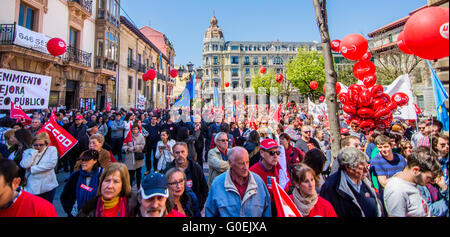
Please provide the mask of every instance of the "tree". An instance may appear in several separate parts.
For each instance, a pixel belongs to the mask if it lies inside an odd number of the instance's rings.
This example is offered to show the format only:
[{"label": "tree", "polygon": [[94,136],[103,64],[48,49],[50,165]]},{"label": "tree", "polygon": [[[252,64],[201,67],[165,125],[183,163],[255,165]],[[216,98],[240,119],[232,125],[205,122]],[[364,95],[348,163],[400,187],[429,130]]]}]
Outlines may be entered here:
[{"label": "tree", "polygon": [[286,75],[290,83],[296,88],[300,94],[306,94],[313,98],[317,97],[317,95],[322,91],[319,89],[314,90],[310,88],[310,81],[318,81],[319,87],[317,88],[322,88],[325,82],[324,60],[323,56],[316,51],[308,51],[303,49],[299,50],[299,51],[294,59],[287,63],[286,68]]},{"label": "tree", "polygon": [[378,84],[383,85],[388,85],[392,83],[395,79],[404,74],[411,74],[423,60],[415,55],[408,55],[401,52],[397,49],[393,49],[386,52],[375,54],[373,56],[377,70],[376,75]]},{"label": "tree", "polygon": [[331,50],[330,39],[327,20],[326,0],[318,1],[320,0],[313,0],[313,2],[316,18],[317,24],[320,32],[321,40],[323,48],[325,75],[326,95],[326,101],[328,109],[328,116],[330,129],[330,133],[332,142],[331,147],[331,152],[334,160],[338,153],[341,148],[340,141],[341,141],[338,108],[336,91],[337,75],[334,68],[334,62]]},{"label": "tree", "polygon": [[276,74],[273,69],[269,69],[265,74],[262,74],[258,72],[254,74],[254,76],[251,81],[251,85],[257,95],[261,90],[259,89],[265,90],[266,95],[270,97],[272,88],[277,88],[279,92],[280,88],[280,82],[279,84],[276,80]]}]

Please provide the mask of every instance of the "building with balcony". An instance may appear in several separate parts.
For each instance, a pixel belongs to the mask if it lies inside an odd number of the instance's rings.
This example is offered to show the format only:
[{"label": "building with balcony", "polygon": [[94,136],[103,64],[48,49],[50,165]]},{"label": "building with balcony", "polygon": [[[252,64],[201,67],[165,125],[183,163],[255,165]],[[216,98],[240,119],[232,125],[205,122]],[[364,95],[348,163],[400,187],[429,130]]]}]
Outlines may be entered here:
[{"label": "building with balcony", "polygon": [[157,63],[154,69],[157,70],[157,78],[156,83],[155,94],[162,95],[155,98],[155,106],[158,108],[168,108],[174,101],[173,95],[174,85],[174,79],[170,77],[170,70],[174,68],[175,51],[172,43],[165,34],[158,31],[148,26],[143,26],[140,30],[145,37],[151,41],[158,49],[159,54]]},{"label": "building with balcony", "polygon": [[[95,43],[98,2],[106,2],[108,1],[76,0],[59,1],[37,0],[14,0],[3,2],[0,11],[0,62],[1,68],[51,76],[51,87],[49,102],[49,107],[64,105],[68,108],[89,109],[104,109],[108,101],[114,103],[114,73],[106,73],[94,70],[94,53],[96,49]],[[67,49],[64,55],[55,58],[46,51],[46,42],[53,37],[62,38],[67,44]],[[33,39],[43,39],[38,41]]]},{"label": "building with balcony", "polygon": [[[253,41],[225,41],[223,33],[218,25],[218,21],[214,15],[210,21],[210,25],[204,34],[202,55],[203,61],[203,84],[205,89],[203,91],[203,97],[206,103],[212,100],[214,84],[218,87],[221,97],[231,97],[244,102],[248,105],[258,104],[258,100],[255,92],[251,85],[251,81],[255,74],[259,73],[259,69],[262,65],[269,70],[273,70],[277,73],[284,73],[287,62],[295,57],[298,53],[298,49],[317,50],[321,50],[320,44],[312,42],[290,42],[270,41],[265,42]],[[290,96],[289,101],[293,100],[297,103],[301,102],[300,96],[296,92]],[[226,82],[230,83],[229,87],[224,86]]]}]

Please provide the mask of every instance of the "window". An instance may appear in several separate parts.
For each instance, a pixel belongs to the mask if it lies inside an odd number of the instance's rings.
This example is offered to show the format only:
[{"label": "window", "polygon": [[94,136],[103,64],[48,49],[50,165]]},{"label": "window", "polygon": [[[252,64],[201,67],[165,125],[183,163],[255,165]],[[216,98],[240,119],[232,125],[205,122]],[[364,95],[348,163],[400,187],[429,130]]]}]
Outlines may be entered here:
[{"label": "window", "polygon": [[138,90],[142,90],[142,80],[138,80]]},{"label": "window", "polygon": [[250,73],[250,68],[245,68],[245,75],[249,75]]},{"label": "window", "polygon": [[128,56],[127,61],[128,59],[127,63],[128,61],[128,67],[131,67],[132,65],[133,54],[133,50],[130,48],[128,48]]},{"label": "window", "polygon": [[158,88],[158,92],[160,92],[160,84],[158,82],[157,90]]},{"label": "window", "polygon": [[239,68],[232,68],[232,76],[234,77],[238,77],[239,75]]},{"label": "window", "polygon": [[[251,85],[251,81],[250,80],[246,80],[245,83],[245,88],[250,88]],[[247,103],[248,105],[248,102]]]},{"label": "window", "polygon": [[258,63],[258,59],[259,58],[255,57],[253,59],[253,65],[257,65]]},{"label": "window", "polygon": [[70,28],[69,37],[69,46],[76,48],[79,48],[77,47],[78,43],[78,39],[79,31],[76,30],[72,28]]},{"label": "window", "polygon": [[34,23],[35,14],[35,10],[32,9],[22,4],[20,4],[19,15],[19,20],[18,24],[22,26],[31,30],[34,30],[35,22]]},{"label": "window", "polygon": [[249,65],[250,64],[249,57],[247,56],[245,56],[244,63],[244,65]]},{"label": "window", "polygon": [[214,65],[218,65],[218,58],[219,57],[215,56],[213,58],[213,63]]},{"label": "window", "polygon": [[283,59],[282,61],[281,57],[275,57],[273,60],[273,64],[275,65],[279,65],[283,64]]},{"label": "window", "polygon": [[141,64],[141,54],[138,54],[137,57],[137,63],[140,64]]},{"label": "window", "polygon": [[205,65],[209,65],[209,57],[205,57]]},{"label": "window", "polygon": [[206,69],[205,71],[205,75],[208,76],[209,74],[209,69]]},{"label": "window", "polygon": [[134,77],[130,76],[128,78],[128,89],[132,89],[133,87],[133,78]]},{"label": "window", "polygon": [[218,68],[214,68],[213,71],[214,75],[217,75],[218,73]]},{"label": "window", "polygon": [[98,40],[97,55],[97,56],[102,57],[103,55],[103,42],[102,40]]},{"label": "window", "polygon": [[233,81],[232,84],[232,88],[234,89],[238,88],[239,84],[239,82],[237,81]]},{"label": "window", "polygon": [[239,46],[231,46],[231,50],[239,50]]},{"label": "window", "polygon": [[239,56],[232,56],[231,59],[231,64],[239,64]]},{"label": "window", "polygon": [[264,57],[262,59],[262,65],[266,65],[267,63],[267,59],[268,58]]}]

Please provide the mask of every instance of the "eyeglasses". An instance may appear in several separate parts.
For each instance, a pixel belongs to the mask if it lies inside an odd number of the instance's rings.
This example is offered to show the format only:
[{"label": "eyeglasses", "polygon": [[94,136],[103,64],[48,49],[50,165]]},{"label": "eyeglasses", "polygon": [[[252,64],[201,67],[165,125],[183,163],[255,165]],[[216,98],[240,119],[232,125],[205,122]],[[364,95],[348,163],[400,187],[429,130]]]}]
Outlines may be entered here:
[{"label": "eyeglasses", "polygon": [[33,144],[34,147],[43,147],[46,145],[44,144]]},{"label": "eyeglasses", "polygon": [[420,131],[421,130],[425,129],[425,127],[419,127]]},{"label": "eyeglasses", "polygon": [[184,180],[178,180],[180,181],[176,181],[174,182],[168,183],[168,185],[173,186],[178,186],[176,185],[184,183]]},{"label": "eyeglasses", "polygon": [[219,139],[216,141],[221,142],[228,142],[228,139]]},{"label": "eyeglasses", "polygon": [[311,133],[311,131],[303,131],[303,133]]},{"label": "eyeglasses", "polygon": [[274,156],[276,154],[278,156],[282,153],[279,151],[271,151],[263,150],[268,153],[272,156]]}]

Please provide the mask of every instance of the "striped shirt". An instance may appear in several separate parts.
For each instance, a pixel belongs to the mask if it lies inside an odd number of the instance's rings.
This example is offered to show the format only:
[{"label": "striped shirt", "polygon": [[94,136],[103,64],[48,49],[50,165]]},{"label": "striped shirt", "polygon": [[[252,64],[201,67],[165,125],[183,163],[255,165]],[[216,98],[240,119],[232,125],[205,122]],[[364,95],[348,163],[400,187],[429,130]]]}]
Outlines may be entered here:
[{"label": "striped shirt", "polygon": [[406,165],[406,161],[402,155],[395,153],[393,153],[394,157],[393,160],[389,161],[384,158],[381,154],[376,155],[372,160],[370,163],[371,174],[372,173],[376,176],[386,176],[386,178],[389,178],[393,176],[397,173],[402,171],[405,167]]}]

